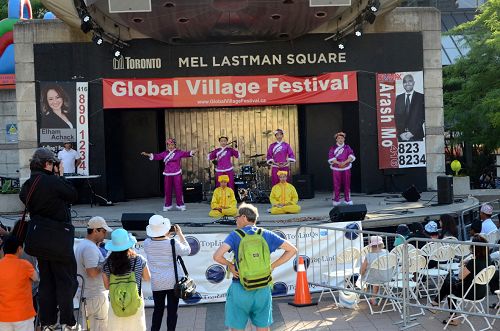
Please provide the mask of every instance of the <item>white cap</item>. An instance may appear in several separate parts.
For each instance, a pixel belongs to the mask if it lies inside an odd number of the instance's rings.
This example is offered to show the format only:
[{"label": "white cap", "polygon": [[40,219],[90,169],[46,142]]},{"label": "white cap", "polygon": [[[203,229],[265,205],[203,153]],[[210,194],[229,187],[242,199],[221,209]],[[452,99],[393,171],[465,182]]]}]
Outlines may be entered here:
[{"label": "white cap", "polygon": [[112,232],[113,230],[109,227],[104,219],[100,216],[93,216],[89,221],[87,227],[89,229],[97,229],[102,228],[106,230],[108,232]]},{"label": "white cap", "polygon": [[481,207],[480,212],[481,212],[488,215],[492,215],[493,213],[493,209],[491,205],[487,204],[483,204]]}]

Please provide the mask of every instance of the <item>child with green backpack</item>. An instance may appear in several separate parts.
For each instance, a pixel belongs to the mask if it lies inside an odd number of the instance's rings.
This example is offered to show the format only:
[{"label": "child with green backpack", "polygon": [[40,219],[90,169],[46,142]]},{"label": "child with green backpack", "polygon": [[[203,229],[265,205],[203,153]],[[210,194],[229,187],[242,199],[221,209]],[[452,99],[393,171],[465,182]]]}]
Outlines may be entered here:
[{"label": "child with green backpack", "polygon": [[[214,254],[213,258],[217,262],[228,267],[233,276],[233,281],[227,292],[225,311],[225,325],[233,330],[244,330],[249,320],[256,326],[258,331],[268,330],[272,323],[272,296],[271,292],[272,282],[272,270],[291,259],[296,253],[296,248],[289,242],[271,231],[256,227],[256,223],[258,216],[257,208],[249,204],[241,204],[236,217],[237,229],[230,234]],[[271,262],[270,254],[279,248],[285,251],[276,261]],[[235,262],[229,261],[223,256],[230,251],[234,252]]]},{"label": "child with green backpack", "polygon": [[137,241],[133,236],[123,229],[117,229],[112,232],[111,241],[106,243],[105,248],[111,253],[105,262],[103,268],[103,279],[105,287],[109,290],[110,307],[108,315],[108,330],[133,331],[146,331],[146,326],[144,304],[141,288],[142,280],[150,281],[150,273],[145,258],[135,252],[132,248]]}]

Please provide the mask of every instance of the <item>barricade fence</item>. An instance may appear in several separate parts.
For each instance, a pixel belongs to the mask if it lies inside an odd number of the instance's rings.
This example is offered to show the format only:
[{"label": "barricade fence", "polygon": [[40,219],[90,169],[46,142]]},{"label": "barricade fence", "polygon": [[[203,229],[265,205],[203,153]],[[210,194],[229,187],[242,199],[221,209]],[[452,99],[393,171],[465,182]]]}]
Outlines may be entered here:
[{"label": "barricade fence", "polygon": [[459,241],[455,238],[439,239],[415,238],[407,240],[396,234],[361,230],[361,222],[354,222],[340,229],[336,224],[300,226],[296,232],[296,245],[298,249],[298,256],[303,256],[310,286],[323,288],[318,301],[331,296],[335,304],[348,307],[351,299],[366,301],[372,314],[395,311],[401,315],[401,330],[418,325],[414,321],[418,315],[423,315],[439,311],[450,312],[452,325],[455,321],[466,322],[475,330],[468,317],[477,316],[483,318],[486,328],[491,328],[495,320],[500,318],[498,306],[490,312],[489,305],[498,301],[491,298],[490,291],[499,289],[498,269],[499,261],[490,259],[490,253],[498,251],[500,246],[475,237],[472,241]]}]

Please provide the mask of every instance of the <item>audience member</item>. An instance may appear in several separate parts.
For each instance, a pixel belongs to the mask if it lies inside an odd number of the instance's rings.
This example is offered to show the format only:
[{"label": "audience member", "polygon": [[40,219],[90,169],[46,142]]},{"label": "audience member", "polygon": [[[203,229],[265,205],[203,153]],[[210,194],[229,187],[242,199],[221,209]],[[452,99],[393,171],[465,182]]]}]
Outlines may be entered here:
[{"label": "audience member", "polygon": [[394,243],[394,247],[398,246],[404,242],[410,235],[411,234],[409,229],[407,225],[405,224],[399,224],[396,231],[396,234],[400,235],[402,237],[396,237]]},{"label": "audience member", "polygon": [[493,231],[497,230],[497,226],[494,223],[491,218],[493,213],[493,209],[491,205],[487,204],[483,204],[481,207],[480,212],[480,218],[482,222],[482,226],[481,233],[486,234],[488,234]]},{"label": "audience member", "polygon": [[[175,276],[173,264],[178,262],[173,257],[171,242],[174,239],[175,247],[175,252],[177,256],[190,255],[191,249],[183,234],[179,225],[171,226],[170,220],[159,215],[153,215],[149,220],[149,224],[146,229],[146,233],[151,238],[147,238],[144,243],[144,248],[151,273],[151,285],[154,303],[154,309],[152,319],[151,331],[160,331],[165,308],[165,297],[167,300],[167,330],[172,331],[176,329],[179,298],[174,294]],[[183,275],[182,268],[178,268],[179,280]],[[172,236],[176,234],[178,239]],[[223,174],[219,179],[224,176]]]},{"label": "audience member", "polygon": [[0,330],[6,330],[29,331],[34,329],[34,317],[36,314],[33,304],[32,295],[32,282],[38,280],[38,275],[36,271],[30,263],[20,258],[23,252],[22,244],[14,235],[9,235],[4,238],[3,250],[5,255],[0,261]]},{"label": "audience member", "polygon": [[458,231],[457,226],[455,220],[452,215],[446,214],[444,214],[440,216],[439,223],[440,221],[441,232],[439,238],[441,239],[451,237],[458,238]]},{"label": "audience member", "polygon": [[[275,268],[285,263],[296,255],[297,249],[289,242],[271,231],[256,227],[258,212],[257,208],[249,204],[241,204],[236,219],[237,229],[229,234],[213,255],[215,261],[227,267],[233,275],[233,280],[228,290],[225,308],[225,325],[233,330],[245,330],[249,318],[259,331],[269,330],[273,322],[272,313],[272,287],[268,282],[272,282],[270,275]],[[243,279],[239,279],[241,273],[249,272],[248,266],[249,262],[260,271],[266,270],[265,282],[260,279],[262,287],[251,290],[245,288],[242,283],[246,283]],[[246,236],[261,236],[260,240],[262,244],[264,240],[269,249],[264,249],[266,257],[251,249],[263,247],[253,244],[239,245]],[[283,250],[280,256],[271,263],[270,254],[279,248]],[[242,257],[249,253],[256,257],[253,262],[238,258],[240,253]],[[234,252],[234,261],[229,261],[223,256],[231,250]]]},{"label": "audience member", "polygon": [[426,224],[424,228],[427,236],[432,239],[438,239],[439,237],[439,233],[438,226],[436,222],[431,220]]},{"label": "audience member", "polygon": [[108,302],[108,292],[105,288],[102,278],[102,269],[105,259],[98,248],[97,244],[103,241],[106,236],[107,232],[112,232],[112,230],[101,216],[95,216],[90,219],[87,225],[87,237],[76,246],[75,255],[77,263],[77,272],[84,278],[84,295],[86,299],[86,311],[89,323],[90,330],[95,331],[106,331],[107,329],[109,303]]},{"label": "audience member", "polygon": [[[142,280],[150,281],[150,273],[145,258],[135,252],[132,248],[137,241],[133,236],[123,229],[117,229],[112,232],[111,240],[106,243],[105,248],[111,253],[106,260],[103,267],[103,279],[105,288],[110,290],[110,308],[108,312],[108,330],[133,331],[145,331],[146,327],[144,305],[141,288]],[[113,306],[116,301],[115,296],[111,287],[118,285],[111,281],[118,276],[130,277],[133,273],[140,301],[138,308],[131,316],[125,317],[119,317],[115,309],[119,309]],[[134,293],[127,293],[128,297],[133,297]]]},{"label": "audience member", "polygon": [[[371,266],[374,261],[381,257],[387,257],[388,253],[385,247],[382,237],[378,236],[371,236],[369,246],[370,246],[370,250],[362,263],[360,271],[362,277],[362,281],[372,285],[372,294],[376,295],[379,290],[378,284],[390,281],[392,276],[393,270],[389,269],[384,270],[372,269]],[[370,304],[376,305],[377,300],[375,296],[370,299]]]}]

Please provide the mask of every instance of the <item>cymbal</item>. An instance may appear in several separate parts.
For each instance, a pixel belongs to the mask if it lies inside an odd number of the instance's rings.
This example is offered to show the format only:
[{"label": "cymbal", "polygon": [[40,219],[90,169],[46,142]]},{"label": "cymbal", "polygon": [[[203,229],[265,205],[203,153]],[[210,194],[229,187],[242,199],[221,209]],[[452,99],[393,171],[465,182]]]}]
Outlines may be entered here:
[{"label": "cymbal", "polygon": [[255,158],[260,157],[266,155],[264,154],[256,154],[248,157],[251,158]]}]

